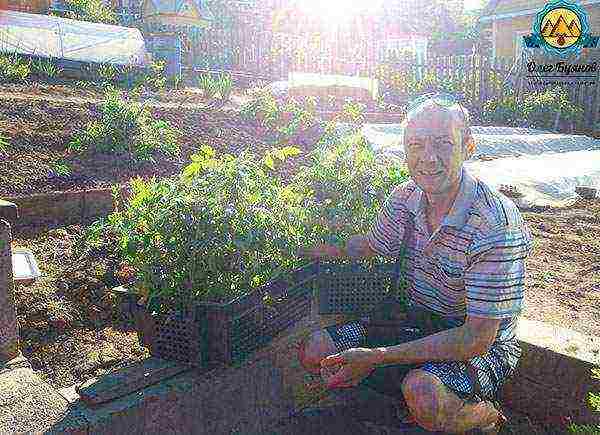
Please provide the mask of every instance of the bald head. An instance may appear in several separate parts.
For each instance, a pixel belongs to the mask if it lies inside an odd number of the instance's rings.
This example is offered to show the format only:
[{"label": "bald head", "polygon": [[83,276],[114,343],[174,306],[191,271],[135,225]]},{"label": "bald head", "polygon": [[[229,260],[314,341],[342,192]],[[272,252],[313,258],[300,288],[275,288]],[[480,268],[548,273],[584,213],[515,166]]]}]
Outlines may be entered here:
[{"label": "bald head", "polygon": [[421,130],[420,127],[426,128],[432,125],[444,126],[451,130],[453,138],[464,147],[467,159],[475,152],[475,144],[472,138],[470,127],[470,116],[467,109],[456,102],[452,104],[445,102],[442,105],[436,97],[426,100],[410,110],[402,124],[404,128],[404,139],[406,143],[408,129],[418,134],[420,130],[426,133],[426,130]]},{"label": "bald head", "polygon": [[472,154],[474,150],[474,143],[470,130],[468,113],[459,105],[433,98],[424,101],[414,108],[410,110],[404,123],[404,143],[408,167],[413,179],[429,196],[436,195],[445,195],[451,192],[456,192],[461,179],[462,165]]}]

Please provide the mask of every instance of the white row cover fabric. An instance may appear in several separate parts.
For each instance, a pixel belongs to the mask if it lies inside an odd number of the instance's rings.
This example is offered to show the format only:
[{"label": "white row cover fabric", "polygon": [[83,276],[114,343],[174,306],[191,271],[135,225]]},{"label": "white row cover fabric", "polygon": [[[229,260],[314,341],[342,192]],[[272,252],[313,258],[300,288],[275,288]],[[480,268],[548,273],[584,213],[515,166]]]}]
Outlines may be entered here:
[{"label": "white row cover fabric", "polygon": [[139,66],[144,65],[148,56],[142,35],[138,29],[80,21],[45,15],[39,15],[8,11],[0,11],[0,53],[13,53],[76,61]]}]

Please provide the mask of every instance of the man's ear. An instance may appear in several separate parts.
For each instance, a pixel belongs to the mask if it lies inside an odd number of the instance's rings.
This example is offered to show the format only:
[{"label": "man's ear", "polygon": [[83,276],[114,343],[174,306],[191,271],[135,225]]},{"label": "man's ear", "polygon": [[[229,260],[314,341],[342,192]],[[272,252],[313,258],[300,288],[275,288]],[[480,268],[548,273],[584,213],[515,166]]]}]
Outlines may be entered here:
[{"label": "man's ear", "polygon": [[476,145],[473,137],[469,130],[464,134],[463,139],[463,146],[464,160],[469,160],[474,154],[476,149]]}]

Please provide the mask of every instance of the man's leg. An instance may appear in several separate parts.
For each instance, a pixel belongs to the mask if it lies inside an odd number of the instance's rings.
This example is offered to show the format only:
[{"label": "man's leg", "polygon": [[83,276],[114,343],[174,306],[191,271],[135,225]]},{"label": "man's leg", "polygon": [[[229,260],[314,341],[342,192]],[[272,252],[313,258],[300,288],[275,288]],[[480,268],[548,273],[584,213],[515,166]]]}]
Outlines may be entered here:
[{"label": "man's leg", "polygon": [[305,340],[301,343],[298,352],[298,359],[304,369],[313,374],[320,374],[320,364],[321,360],[333,354],[337,353],[337,348],[330,334],[325,330],[319,330],[314,332]]},{"label": "man's leg", "polygon": [[426,371],[419,369],[415,369],[408,374],[402,383],[402,389],[407,406],[418,424],[428,430],[459,434],[474,429],[492,426],[498,419],[500,415],[491,402],[484,401],[476,403],[470,403],[462,399],[452,391],[436,376]]}]

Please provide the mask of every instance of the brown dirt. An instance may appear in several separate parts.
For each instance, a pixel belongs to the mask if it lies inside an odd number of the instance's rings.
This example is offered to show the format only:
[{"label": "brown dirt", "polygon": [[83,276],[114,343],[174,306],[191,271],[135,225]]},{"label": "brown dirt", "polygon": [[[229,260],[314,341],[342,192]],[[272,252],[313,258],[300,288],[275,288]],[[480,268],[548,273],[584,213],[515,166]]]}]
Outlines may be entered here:
[{"label": "brown dirt", "polygon": [[31,285],[16,284],[16,302],[23,354],[29,358],[34,369],[51,384],[58,388],[66,387],[104,373],[115,366],[132,362],[147,356],[147,351],[139,345],[130,320],[122,315],[118,302],[109,290],[120,283],[113,273],[119,264],[107,253],[92,253],[84,256],[82,247],[78,244],[87,225],[73,225],[65,227],[14,228],[13,245],[31,249],[39,263],[43,276]]},{"label": "brown dirt", "polygon": [[523,213],[534,237],[534,251],[528,262],[528,268],[525,317],[546,322],[596,336],[600,336],[600,238],[600,202],[581,199],[570,208],[551,210],[535,213]]},{"label": "brown dirt", "polygon": [[[244,148],[262,156],[275,143],[260,126],[243,120],[234,108],[245,98],[239,92],[232,97],[233,103],[217,111],[210,111],[199,105],[180,107],[151,104],[155,116],[167,121],[181,132],[181,153],[179,157],[157,156],[154,163],[133,163],[125,156],[99,154],[75,155],[66,151],[66,146],[77,132],[98,114],[98,104],[84,98],[67,102],[55,99],[37,98],[35,94],[19,93],[16,99],[0,88],[0,132],[9,138],[10,144],[0,161],[0,196],[7,197],[55,191],[78,190],[89,188],[108,187],[116,183],[124,184],[134,177],[171,176],[179,173],[184,166],[190,162],[190,156],[199,150],[201,145],[210,145],[217,151],[238,152]],[[70,166],[70,174],[61,176],[57,169],[62,163]],[[297,144],[310,148],[310,143],[301,138]],[[283,164],[281,168],[285,173],[294,163]],[[172,102],[185,91],[170,96]],[[85,97],[89,96],[89,91],[83,91]]]}]

